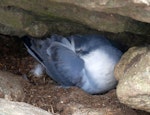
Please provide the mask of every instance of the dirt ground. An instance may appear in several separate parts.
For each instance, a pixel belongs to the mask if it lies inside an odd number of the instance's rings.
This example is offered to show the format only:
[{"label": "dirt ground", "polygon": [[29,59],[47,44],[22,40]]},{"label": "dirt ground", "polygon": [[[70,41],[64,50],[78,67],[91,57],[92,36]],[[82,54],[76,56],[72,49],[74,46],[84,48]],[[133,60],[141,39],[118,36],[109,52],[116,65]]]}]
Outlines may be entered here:
[{"label": "dirt ground", "polygon": [[59,86],[45,74],[41,77],[38,78],[32,75],[31,70],[37,62],[28,54],[21,40],[22,39],[17,38],[0,35],[0,41],[1,39],[0,46],[0,69],[3,70],[8,71],[21,76],[24,80],[23,86],[24,84],[25,98],[23,98],[24,103],[25,102],[36,106],[51,112],[55,113],[59,113],[63,115],[68,114],[67,112],[68,112],[65,108],[68,104],[72,104],[75,103],[84,105],[84,107],[89,108],[99,109],[102,108],[111,108],[111,111],[120,111],[121,114],[118,113],[118,115],[148,115],[150,114],[142,111],[131,109],[128,107],[120,103],[117,98],[115,91],[115,89],[108,92],[108,93],[101,95],[90,95],[84,92],[78,88],[73,87],[69,88],[63,88]]}]

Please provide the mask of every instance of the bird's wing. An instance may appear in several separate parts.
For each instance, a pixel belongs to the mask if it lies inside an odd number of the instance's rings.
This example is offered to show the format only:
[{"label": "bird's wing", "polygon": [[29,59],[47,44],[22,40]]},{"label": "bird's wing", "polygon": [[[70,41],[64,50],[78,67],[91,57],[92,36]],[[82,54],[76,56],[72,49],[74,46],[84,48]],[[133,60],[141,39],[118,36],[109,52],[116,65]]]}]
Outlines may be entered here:
[{"label": "bird's wing", "polygon": [[52,40],[51,38],[48,38],[44,40],[39,40],[30,38],[26,36],[22,38],[26,47],[27,48],[29,53],[41,63],[46,69],[47,74],[53,79],[60,84],[65,86],[69,86],[76,85],[80,82],[82,78],[81,76],[81,72],[84,66],[84,63],[82,59],[77,56],[73,50],[73,47],[75,47],[68,42],[65,38],[61,40],[57,37],[61,37],[59,36],[52,36]]},{"label": "bird's wing", "polygon": [[43,61],[44,57],[46,59],[45,55],[46,57],[46,50],[49,46],[51,42],[50,39],[42,40],[38,39],[34,39],[27,36],[23,36],[25,37],[22,37],[22,39],[26,48],[27,48],[27,50],[31,56],[32,55],[36,60],[37,58],[37,62],[38,60],[43,66],[43,64],[44,59]]},{"label": "bird's wing", "polygon": [[[84,62],[81,58],[77,56],[75,52],[74,52],[63,44],[59,42],[54,42],[47,50],[47,52],[51,52],[50,56],[54,66],[57,71],[62,78],[66,81],[65,84],[66,85],[75,85],[80,84],[82,78],[81,76],[82,72],[81,74],[83,67],[84,69]],[[49,71],[51,70],[47,68],[47,71]]]}]

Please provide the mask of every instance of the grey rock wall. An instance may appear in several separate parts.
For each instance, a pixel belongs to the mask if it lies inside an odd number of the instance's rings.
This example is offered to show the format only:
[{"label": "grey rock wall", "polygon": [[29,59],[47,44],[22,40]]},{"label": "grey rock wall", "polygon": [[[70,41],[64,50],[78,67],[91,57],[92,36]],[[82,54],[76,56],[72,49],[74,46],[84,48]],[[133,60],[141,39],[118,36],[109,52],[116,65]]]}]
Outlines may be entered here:
[{"label": "grey rock wall", "polygon": [[49,33],[62,33],[66,34],[73,33],[79,33],[87,31],[87,27],[100,31],[113,32],[113,33],[124,32],[129,32],[139,34],[150,35],[150,7],[149,9],[150,1],[148,0],[127,0],[129,1],[121,0],[104,0],[100,1],[94,0],[93,1],[87,0],[49,0],[0,0],[0,34],[14,35],[21,36],[25,34],[28,34],[32,36],[39,37],[43,36]]}]

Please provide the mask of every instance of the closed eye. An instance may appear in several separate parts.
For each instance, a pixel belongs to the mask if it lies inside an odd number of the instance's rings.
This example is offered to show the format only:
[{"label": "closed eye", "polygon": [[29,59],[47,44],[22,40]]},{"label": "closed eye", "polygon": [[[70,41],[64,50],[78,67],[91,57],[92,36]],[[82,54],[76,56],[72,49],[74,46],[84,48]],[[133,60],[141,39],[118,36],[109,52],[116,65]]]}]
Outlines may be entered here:
[{"label": "closed eye", "polygon": [[79,54],[83,52],[83,50],[81,49],[76,49],[76,53]]},{"label": "closed eye", "polygon": [[89,51],[81,49],[77,49],[76,52],[78,55],[84,55],[89,53]]}]

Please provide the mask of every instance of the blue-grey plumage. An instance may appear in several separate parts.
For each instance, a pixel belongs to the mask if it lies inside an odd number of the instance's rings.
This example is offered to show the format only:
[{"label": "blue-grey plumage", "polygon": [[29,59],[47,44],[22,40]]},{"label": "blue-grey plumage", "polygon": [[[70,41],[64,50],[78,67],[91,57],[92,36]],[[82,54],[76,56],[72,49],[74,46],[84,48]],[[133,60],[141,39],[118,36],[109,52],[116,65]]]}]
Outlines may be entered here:
[{"label": "blue-grey plumage", "polygon": [[74,35],[66,38],[62,36],[57,35],[53,35],[49,38],[44,39],[46,40],[40,40],[27,37],[23,37],[24,42],[26,47],[28,50],[28,52],[42,64],[46,70],[46,73],[54,80],[61,85],[66,87],[71,86],[75,86],[79,87],[85,91],[92,94],[103,93],[115,87],[117,82],[114,76],[114,68],[116,64],[119,60],[122,54],[121,51],[111,44],[105,37],[98,35]]}]

